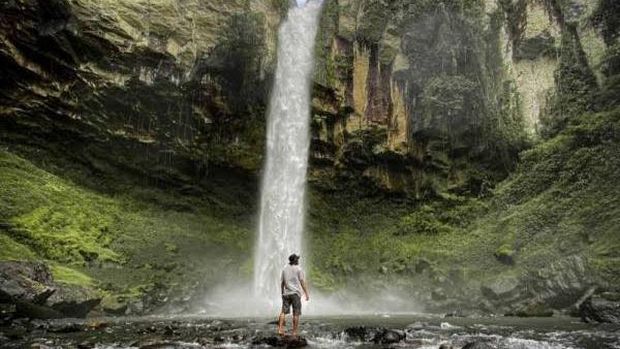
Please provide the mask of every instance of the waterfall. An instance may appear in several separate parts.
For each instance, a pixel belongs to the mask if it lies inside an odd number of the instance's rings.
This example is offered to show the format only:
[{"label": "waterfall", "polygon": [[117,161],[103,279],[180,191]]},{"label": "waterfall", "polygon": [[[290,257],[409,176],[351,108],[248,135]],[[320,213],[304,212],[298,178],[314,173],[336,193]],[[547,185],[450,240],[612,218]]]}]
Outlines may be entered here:
[{"label": "waterfall", "polygon": [[290,254],[301,253],[303,262],[302,240],[305,213],[304,206],[306,179],[310,138],[310,113],[311,91],[314,63],[314,47],[321,5],[321,0],[297,0],[298,5],[290,8],[287,19],[281,24],[278,40],[278,60],[275,80],[270,102],[267,126],[267,152],[262,185],[258,234],[254,270],[254,281],[255,295],[259,300],[269,302],[279,299],[279,289],[280,273]]}]

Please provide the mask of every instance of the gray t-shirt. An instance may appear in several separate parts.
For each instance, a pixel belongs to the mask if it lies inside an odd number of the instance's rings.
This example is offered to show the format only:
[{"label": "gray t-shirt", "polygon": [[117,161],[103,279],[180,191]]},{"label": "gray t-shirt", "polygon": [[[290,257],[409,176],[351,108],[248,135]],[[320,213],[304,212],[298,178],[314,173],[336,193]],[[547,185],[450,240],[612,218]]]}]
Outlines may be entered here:
[{"label": "gray t-shirt", "polygon": [[297,265],[287,265],[282,272],[281,279],[284,285],[283,295],[288,295],[297,294],[302,298],[303,290],[301,285],[305,277],[303,270]]}]

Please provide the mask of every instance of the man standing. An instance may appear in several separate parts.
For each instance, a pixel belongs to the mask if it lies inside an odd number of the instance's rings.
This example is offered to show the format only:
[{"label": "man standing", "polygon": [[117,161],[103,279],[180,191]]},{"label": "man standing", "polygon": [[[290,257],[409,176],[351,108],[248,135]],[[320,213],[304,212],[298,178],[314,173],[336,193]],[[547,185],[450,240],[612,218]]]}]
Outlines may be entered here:
[{"label": "man standing", "polygon": [[309,295],[303,270],[299,266],[299,260],[300,256],[293,254],[289,258],[289,264],[282,270],[281,279],[282,309],[279,316],[278,329],[278,334],[284,335],[285,316],[290,313],[290,308],[293,307],[293,336],[298,336],[299,318],[301,314],[301,304],[302,290],[305,295],[305,300],[309,302]]}]

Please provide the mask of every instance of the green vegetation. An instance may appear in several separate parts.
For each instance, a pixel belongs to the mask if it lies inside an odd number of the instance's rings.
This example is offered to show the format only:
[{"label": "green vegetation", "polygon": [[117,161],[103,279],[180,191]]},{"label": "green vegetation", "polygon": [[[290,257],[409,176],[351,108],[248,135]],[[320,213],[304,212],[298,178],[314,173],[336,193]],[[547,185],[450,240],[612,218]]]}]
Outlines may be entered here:
[{"label": "green vegetation", "polygon": [[71,268],[59,265],[52,265],[51,270],[55,281],[66,284],[84,286],[94,286],[94,280],[87,275],[81,272]]},{"label": "green vegetation", "polygon": [[498,275],[527,274],[570,255],[583,256],[594,269],[593,279],[604,284],[618,282],[617,270],[620,266],[620,242],[616,237],[620,207],[620,191],[615,179],[620,170],[620,160],[616,155],[620,145],[620,110],[596,114],[586,114],[576,119],[556,137],[524,153],[518,169],[510,178],[500,184],[491,198],[485,200],[447,197],[412,208],[405,204],[397,205],[390,199],[363,199],[355,201],[348,197],[340,197],[337,202],[326,202],[324,197],[313,197],[310,203],[313,261],[320,280],[329,280],[326,286],[330,288],[345,284],[358,275],[382,279],[381,274],[407,274],[412,284],[427,276],[436,281],[456,273],[467,274],[471,283],[486,279],[496,279]]},{"label": "green vegetation", "polygon": [[222,203],[216,208],[200,197],[188,197],[155,189],[136,186],[120,186],[115,192],[105,193],[95,191],[41,169],[24,159],[2,150],[0,154],[0,221],[4,223],[0,235],[3,248],[0,252],[0,258],[4,260],[21,260],[44,259],[50,261],[54,276],[58,281],[71,284],[94,285],[120,293],[149,290],[156,283],[166,282],[171,287],[194,284],[196,280],[206,283],[227,273],[235,275],[241,272],[234,259],[250,249],[251,232],[248,219],[234,219],[234,213]]}]

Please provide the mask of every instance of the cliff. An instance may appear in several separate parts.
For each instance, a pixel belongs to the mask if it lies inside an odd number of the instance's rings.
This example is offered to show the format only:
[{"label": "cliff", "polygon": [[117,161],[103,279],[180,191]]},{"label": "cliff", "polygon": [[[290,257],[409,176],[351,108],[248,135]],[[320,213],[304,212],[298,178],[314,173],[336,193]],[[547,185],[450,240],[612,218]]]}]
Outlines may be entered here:
[{"label": "cliff", "polygon": [[[515,311],[505,303],[524,305],[534,299],[561,310],[592,285],[610,288],[618,269],[614,218],[618,209],[613,175],[617,173],[618,73],[618,4],[612,0],[509,0],[435,1],[326,0],[316,51],[307,229],[313,285],[325,291],[363,288],[376,291],[397,278],[408,295],[436,310],[472,307],[487,312]],[[45,260],[58,280],[101,290],[107,307],[129,302],[128,312],[181,309],[227,278],[247,280],[252,270],[251,255],[258,188],[264,148],[266,107],[275,64],[276,30],[288,7],[288,1],[150,0],[11,0],[0,3],[0,235],[2,260]]]}]

